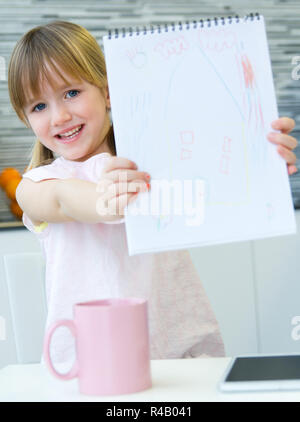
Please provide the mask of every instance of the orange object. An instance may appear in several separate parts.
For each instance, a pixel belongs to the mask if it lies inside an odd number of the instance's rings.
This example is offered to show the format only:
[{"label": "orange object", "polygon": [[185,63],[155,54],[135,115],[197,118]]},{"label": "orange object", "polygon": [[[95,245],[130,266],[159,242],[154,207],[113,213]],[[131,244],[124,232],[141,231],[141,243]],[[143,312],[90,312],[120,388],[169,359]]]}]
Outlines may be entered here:
[{"label": "orange object", "polygon": [[12,200],[10,205],[10,209],[11,211],[18,219],[22,220],[23,211],[22,210],[18,204],[16,200]]},{"label": "orange object", "polygon": [[20,173],[17,169],[13,168],[4,168],[1,173],[0,176],[0,187],[1,185],[2,189],[5,189],[6,184],[11,180],[16,178],[19,179],[22,177]]},{"label": "orange object", "polygon": [[16,198],[16,191],[17,187],[20,182],[22,178],[20,177],[18,178],[14,178],[8,181],[5,186],[4,191],[5,189],[6,194],[11,200],[15,200]]}]

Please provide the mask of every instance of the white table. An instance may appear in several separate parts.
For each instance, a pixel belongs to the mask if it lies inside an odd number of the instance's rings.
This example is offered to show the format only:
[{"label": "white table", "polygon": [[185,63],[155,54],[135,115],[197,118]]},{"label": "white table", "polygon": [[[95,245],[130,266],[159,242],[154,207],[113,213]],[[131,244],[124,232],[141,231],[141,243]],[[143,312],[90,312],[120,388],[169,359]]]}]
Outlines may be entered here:
[{"label": "white table", "polygon": [[[41,402],[53,401],[58,402],[125,402],[169,402],[230,401],[300,401],[300,391],[263,393],[252,392],[246,393],[219,393],[217,385],[231,358],[200,358],[198,359],[185,359],[155,360],[151,361],[153,388],[138,393],[118,396],[88,396],[80,394],[78,390],[78,380],[61,381],[50,374],[44,364],[10,365],[0,370],[0,401]],[[60,367],[56,366],[61,373]]]}]

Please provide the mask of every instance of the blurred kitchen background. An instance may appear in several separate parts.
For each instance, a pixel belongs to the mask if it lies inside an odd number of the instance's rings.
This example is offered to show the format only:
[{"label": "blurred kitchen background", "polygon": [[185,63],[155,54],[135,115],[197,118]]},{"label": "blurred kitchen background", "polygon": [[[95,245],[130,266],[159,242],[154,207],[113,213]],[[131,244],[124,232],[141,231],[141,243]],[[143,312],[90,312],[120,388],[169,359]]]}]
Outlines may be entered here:
[{"label": "blurred kitchen background", "polygon": [[[31,151],[35,140],[32,132],[19,121],[10,105],[7,86],[7,70],[10,55],[17,40],[32,27],[54,20],[65,20],[83,25],[93,34],[102,47],[102,36],[114,28],[133,28],[179,21],[183,22],[215,17],[243,15],[259,12],[265,18],[275,86],[278,103],[279,116],[288,116],[296,120],[296,126],[293,135],[300,141],[300,71],[295,71],[296,65],[300,63],[300,2],[284,0],[234,0],[230,1],[190,0],[154,0],[150,1],[132,0],[105,1],[101,0],[0,0],[0,173],[6,168],[15,168],[21,175],[29,163]],[[293,318],[300,313],[300,235],[270,239],[194,249],[190,251],[220,324],[228,356],[240,354],[293,352],[300,351],[300,343],[292,336]],[[34,235],[25,229],[17,213],[11,210],[12,200],[2,187],[0,191],[0,259],[6,254],[29,252],[40,252],[40,245]],[[3,265],[0,260],[0,317],[5,323],[5,339],[0,337],[0,367],[18,361],[16,351],[16,337]],[[290,177],[297,224],[300,219],[300,172]],[[300,146],[295,152],[300,159]]]}]

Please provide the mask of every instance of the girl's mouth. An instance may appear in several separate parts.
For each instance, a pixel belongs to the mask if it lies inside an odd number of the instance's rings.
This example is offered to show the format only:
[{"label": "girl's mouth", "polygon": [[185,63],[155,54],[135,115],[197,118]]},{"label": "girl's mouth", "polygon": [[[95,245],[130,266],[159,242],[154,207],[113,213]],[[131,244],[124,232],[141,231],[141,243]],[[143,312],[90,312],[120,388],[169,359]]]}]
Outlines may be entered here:
[{"label": "girl's mouth", "polygon": [[80,136],[82,132],[85,125],[83,124],[82,124],[68,136],[64,135],[55,135],[55,137],[59,142],[64,143],[70,143],[76,141]]}]

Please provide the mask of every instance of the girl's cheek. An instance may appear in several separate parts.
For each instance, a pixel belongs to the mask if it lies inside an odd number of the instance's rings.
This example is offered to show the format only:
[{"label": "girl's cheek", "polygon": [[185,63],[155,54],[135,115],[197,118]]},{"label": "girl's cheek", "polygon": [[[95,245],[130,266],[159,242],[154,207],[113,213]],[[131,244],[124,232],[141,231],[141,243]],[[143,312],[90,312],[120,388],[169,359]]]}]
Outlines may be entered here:
[{"label": "girl's cheek", "polygon": [[35,132],[40,132],[46,129],[46,122],[43,116],[37,116],[32,119],[31,126]]}]

